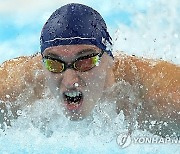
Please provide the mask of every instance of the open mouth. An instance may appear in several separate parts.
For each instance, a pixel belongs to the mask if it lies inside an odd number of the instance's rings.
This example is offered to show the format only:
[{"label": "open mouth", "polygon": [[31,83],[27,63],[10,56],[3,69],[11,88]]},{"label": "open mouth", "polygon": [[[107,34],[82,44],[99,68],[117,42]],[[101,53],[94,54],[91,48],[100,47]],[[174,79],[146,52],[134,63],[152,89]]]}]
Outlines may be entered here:
[{"label": "open mouth", "polygon": [[75,110],[79,109],[82,104],[83,99],[83,95],[82,92],[73,90],[72,91],[68,91],[63,93],[63,96],[65,104],[68,110]]}]

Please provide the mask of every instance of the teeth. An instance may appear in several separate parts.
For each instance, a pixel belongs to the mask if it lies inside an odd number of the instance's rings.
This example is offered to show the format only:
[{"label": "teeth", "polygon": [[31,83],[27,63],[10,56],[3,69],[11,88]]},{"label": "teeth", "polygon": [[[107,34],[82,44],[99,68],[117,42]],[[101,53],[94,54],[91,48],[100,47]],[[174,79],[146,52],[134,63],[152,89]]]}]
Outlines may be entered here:
[{"label": "teeth", "polygon": [[65,95],[71,97],[73,97],[80,96],[81,92],[73,91],[75,92],[65,92]]}]

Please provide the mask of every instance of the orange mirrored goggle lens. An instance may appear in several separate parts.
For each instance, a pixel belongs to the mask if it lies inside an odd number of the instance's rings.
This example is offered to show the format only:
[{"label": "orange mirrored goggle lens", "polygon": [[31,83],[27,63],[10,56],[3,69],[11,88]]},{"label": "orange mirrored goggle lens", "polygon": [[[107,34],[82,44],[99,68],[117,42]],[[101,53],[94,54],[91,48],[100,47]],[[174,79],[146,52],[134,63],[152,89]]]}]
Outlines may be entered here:
[{"label": "orange mirrored goggle lens", "polygon": [[84,72],[89,70],[98,65],[99,57],[97,54],[96,56],[85,59],[79,60],[74,63],[74,68],[79,71]]}]

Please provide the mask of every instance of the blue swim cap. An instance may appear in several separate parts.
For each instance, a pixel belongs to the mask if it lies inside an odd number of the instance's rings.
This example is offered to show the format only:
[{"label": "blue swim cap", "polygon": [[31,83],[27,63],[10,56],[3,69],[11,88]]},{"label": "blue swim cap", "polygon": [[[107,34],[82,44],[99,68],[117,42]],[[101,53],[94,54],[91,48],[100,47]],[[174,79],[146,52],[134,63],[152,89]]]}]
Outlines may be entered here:
[{"label": "blue swim cap", "polygon": [[47,48],[54,46],[65,45],[70,45],[83,44],[94,45],[105,51],[107,54],[113,57],[112,52],[111,45],[112,47],[111,38],[108,32],[107,33],[107,28],[105,22],[99,13],[95,10],[85,5],[72,3],[73,4],[68,4],[56,10],[50,17],[45,24],[42,30],[40,39],[41,49],[41,54]]}]

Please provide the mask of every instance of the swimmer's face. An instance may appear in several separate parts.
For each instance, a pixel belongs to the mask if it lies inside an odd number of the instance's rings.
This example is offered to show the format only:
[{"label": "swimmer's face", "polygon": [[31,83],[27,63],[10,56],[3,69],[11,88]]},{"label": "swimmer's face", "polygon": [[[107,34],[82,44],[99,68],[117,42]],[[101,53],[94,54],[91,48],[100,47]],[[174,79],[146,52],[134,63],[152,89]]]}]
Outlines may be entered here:
[{"label": "swimmer's face", "polygon": [[[48,85],[51,91],[61,104],[63,108],[65,114],[72,120],[79,120],[84,118],[88,116],[98,102],[103,97],[103,91],[112,83],[112,78],[109,72],[111,65],[112,58],[105,53],[102,54],[102,50],[95,46],[91,45],[65,45],[59,46],[49,48],[44,51],[43,57],[47,57],[44,60],[44,67],[47,77],[48,81]],[[71,67],[66,68],[66,66],[72,63]],[[96,66],[93,66],[96,62]],[[65,70],[62,69],[65,68]]]}]

